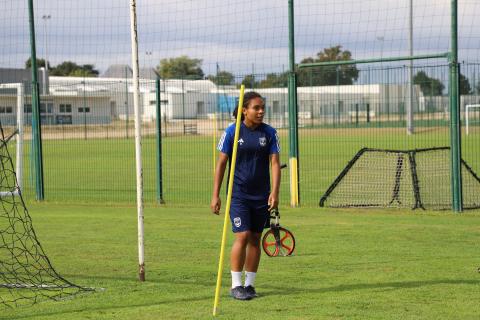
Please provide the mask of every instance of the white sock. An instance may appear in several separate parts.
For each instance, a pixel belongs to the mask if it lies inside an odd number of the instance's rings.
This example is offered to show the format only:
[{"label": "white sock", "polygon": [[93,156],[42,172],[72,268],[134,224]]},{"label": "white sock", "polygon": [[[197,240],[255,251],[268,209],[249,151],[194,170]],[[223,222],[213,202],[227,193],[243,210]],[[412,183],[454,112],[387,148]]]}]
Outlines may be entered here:
[{"label": "white sock", "polygon": [[256,272],[250,272],[246,271],[245,274],[245,287],[250,286],[254,287],[254,284],[256,276]]},{"label": "white sock", "polygon": [[231,271],[232,281],[232,288],[234,288],[238,286],[242,286],[242,272],[239,272]]}]

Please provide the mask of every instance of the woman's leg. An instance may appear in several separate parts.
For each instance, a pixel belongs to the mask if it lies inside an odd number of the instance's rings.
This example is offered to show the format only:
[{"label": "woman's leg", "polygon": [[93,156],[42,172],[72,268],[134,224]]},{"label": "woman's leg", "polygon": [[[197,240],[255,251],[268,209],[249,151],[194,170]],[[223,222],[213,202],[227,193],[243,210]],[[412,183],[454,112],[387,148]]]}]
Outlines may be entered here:
[{"label": "woman's leg", "polygon": [[261,245],[260,247],[261,237],[262,233],[259,233],[248,231],[247,245],[246,252],[245,267],[245,271],[250,272],[257,272],[260,260],[261,254]]},{"label": "woman's leg", "polygon": [[248,242],[250,231],[246,231],[240,232],[235,233],[235,238],[234,242],[232,246],[230,259],[231,265],[231,270],[235,272],[242,272],[244,267],[246,256],[246,250]]}]

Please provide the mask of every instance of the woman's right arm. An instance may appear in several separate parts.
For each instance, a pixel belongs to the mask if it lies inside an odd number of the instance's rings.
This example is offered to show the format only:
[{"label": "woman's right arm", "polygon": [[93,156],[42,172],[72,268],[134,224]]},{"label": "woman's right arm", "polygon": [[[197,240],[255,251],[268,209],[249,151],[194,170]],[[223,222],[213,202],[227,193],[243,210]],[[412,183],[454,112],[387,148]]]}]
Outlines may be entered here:
[{"label": "woman's right arm", "polygon": [[219,214],[220,208],[221,208],[220,191],[225,171],[228,160],[228,155],[220,151],[219,155],[216,168],[215,170],[214,181],[212,196],[211,205],[210,205],[212,213]]}]

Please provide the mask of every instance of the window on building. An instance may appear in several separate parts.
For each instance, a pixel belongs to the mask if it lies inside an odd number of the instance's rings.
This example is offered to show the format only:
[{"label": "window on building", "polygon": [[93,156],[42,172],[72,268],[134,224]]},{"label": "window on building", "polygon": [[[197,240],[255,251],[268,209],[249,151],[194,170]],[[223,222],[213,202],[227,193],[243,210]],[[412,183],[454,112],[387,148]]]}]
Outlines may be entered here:
[{"label": "window on building", "polygon": [[205,114],[205,108],[204,101],[197,101],[197,114],[202,115],[200,114]]},{"label": "window on building", "polygon": [[53,113],[53,104],[52,102],[48,102],[46,103],[40,103],[40,113],[42,114],[49,113],[49,114]]},{"label": "window on building", "polygon": [[90,113],[90,107],[84,107],[86,108],[82,107],[79,107],[78,110],[79,113]]},{"label": "window on building", "polygon": [[70,115],[56,115],[56,124],[72,124],[72,116]]},{"label": "window on building", "polygon": [[25,104],[24,107],[24,113],[32,113],[32,105],[30,104]]},{"label": "window on building", "polygon": [[1,114],[5,114],[5,113],[9,114],[13,113],[13,107],[9,106],[1,106],[0,108],[0,112]]},{"label": "window on building", "polygon": [[278,114],[280,111],[279,105],[279,101],[273,101],[272,108],[273,115],[274,114]]},{"label": "window on building", "polygon": [[62,113],[71,113],[72,111],[72,105],[70,104],[60,104],[59,107],[59,112]]}]

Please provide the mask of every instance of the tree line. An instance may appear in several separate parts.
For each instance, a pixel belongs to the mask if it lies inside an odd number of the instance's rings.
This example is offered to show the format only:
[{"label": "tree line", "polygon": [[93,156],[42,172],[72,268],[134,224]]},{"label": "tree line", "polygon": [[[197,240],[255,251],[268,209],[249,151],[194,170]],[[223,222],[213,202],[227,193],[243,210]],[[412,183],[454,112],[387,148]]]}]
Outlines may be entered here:
[{"label": "tree line", "polygon": [[[157,71],[162,79],[208,79],[218,85],[235,85],[237,82],[233,73],[223,70],[218,70],[215,75],[209,75],[205,76],[201,66],[202,60],[190,58],[184,55],[176,58],[162,59],[157,67]],[[315,67],[309,70],[301,69],[297,70],[297,86],[304,86],[352,85],[357,81],[360,72],[354,63],[351,65],[340,65],[329,67]],[[248,74],[242,77],[241,83],[247,88],[260,88],[287,87],[288,77],[288,72],[283,72],[279,73],[269,73],[260,79],[254,74]],[[327,48],[317,53],[316,57],[308,57],[300,61],[301,64],[335,61],[345,61],[352,60],[352,53],[348,50],[344,50],[338,45],[333,47]],[[445,86],[441,80],[430,76],[424,71],[420,70],[414,75],[413,79],[414,85],[419,85],[421,90],[424,95],[443,95]],[[459,78],[459,90],[460,94],[470,94],[475,92],[480,94],[480,81],[476,88],[472,88],[467,77],[460,73]]]},{"label": "tree line", "polygon": [[[208,79],[220,86],[237,85],[238,82],[233,73],[217,68],[216,74],[205,75],[201,67],[202,60],[183,55],[175,58],[160,59],[160,63],[156,66],[156,70],[162,79]],[[351,85],[358,80],[360,72],[354,63],[350,65],[340,65],[329,67],[315,67],[308,70],[302,69],[297,70],[297,86],[306,86]],[[253,73],[244,75],[240,82],[247,88],[258,88],[287,87],[288,77],[288,71],[278,73],[268,73],[260,78]],[[66,61],[54,66],[49,66],[49,73],[54,76],[97,77],[99,73],[92,64],[79,65],[70,61]],[[345,61],[352,60],[352,53],[348,50],[343,50],[342,46],[338,45],[319,51],[315,57],[308,57],[301,60],[300,64],[335,61]],[[420,70],[413,77],[414,84],[419,85],[423,95],[443,95],[445,86],[441,80],[430,76],[425,71]],[[459,80],[459,88],[460,94],[480,93],[480,81],[474,89],[472,88],[467,77],[460,73]],[[37,59],[37,66],[45,67],[45,59]],[[26,68],[31,68],[31,61],[29,58],[25,64]]]},{"label": "tree line", "polygon": [[[93,64],[89,64],[79,65],[74,62],[69,61],[65,61],[56,66],[52,66],[48,63],[49,74],[55,76],[62,76],[85,77],[96,77],[99,75],[99,71],[95,69]],[[45,67],[45,59],[37,59],[37,67]],[[31,68],[31,57],[25,63],[26,69]]]}]

